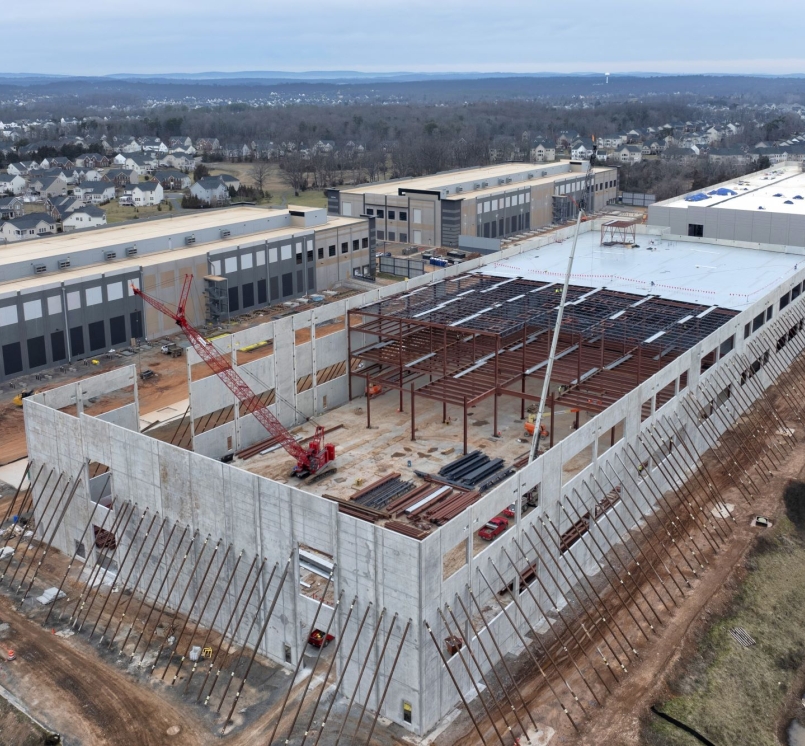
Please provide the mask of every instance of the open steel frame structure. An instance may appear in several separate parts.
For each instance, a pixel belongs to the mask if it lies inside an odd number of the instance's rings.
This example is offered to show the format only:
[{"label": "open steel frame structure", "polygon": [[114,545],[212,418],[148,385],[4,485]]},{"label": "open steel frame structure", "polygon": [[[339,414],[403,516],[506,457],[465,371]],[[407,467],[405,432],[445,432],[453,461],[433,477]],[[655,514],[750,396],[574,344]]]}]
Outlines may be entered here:
[{"label": "open steel frame structure", "polygon": [[[364,378],[367,392],[371,387],[398,390],[402,412],[405,392],[409,393],[412,435],[415,440],[415,401],[418,396],[442,403],[445,420],[448,405],[463,407],[465,453],[467,449],[467,411],[477,404],[493,396],[493,435],[498,433],[498,396],[510,396],[521,399],[521,418],[525,417],[526,402],[539,402],[539,396],[527,390],[527,379],[540,380],[546,368],[562,285],[519,278],[503,279],[482,274],[466,274],[348,311],[350,377]],[[552,421],[556,404],[598,414],[737,314],[734,310],[612,290],[570,285],[552,378],[558,388],[549,401]],[[371,408],[367,401],[367,425],[371,424]]]}]

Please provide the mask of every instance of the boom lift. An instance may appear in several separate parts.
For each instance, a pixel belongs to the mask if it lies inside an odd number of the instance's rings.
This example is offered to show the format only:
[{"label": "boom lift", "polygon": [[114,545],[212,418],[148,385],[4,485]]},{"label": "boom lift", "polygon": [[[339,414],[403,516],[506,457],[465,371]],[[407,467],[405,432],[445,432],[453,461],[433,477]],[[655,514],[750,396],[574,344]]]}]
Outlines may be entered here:
[{"label": "boom lift", "polygon": [[335,459],[335,444],[324,443],[324,426],[317,425],[314,437],[304,449],[291,434],[260,400],[249,386],[233,368],[229,359],[223,355],[194,328],[186,318],[185,309],[192,281],[192,275],[186,275],[182,289],[177,310],[173,311],[164,304],[133,286],[132,291],[146,302],[175,321],[200,357],[224,383],[241,403],[297,462],[291,476],[304,478],[319,471],[321,468]]}]

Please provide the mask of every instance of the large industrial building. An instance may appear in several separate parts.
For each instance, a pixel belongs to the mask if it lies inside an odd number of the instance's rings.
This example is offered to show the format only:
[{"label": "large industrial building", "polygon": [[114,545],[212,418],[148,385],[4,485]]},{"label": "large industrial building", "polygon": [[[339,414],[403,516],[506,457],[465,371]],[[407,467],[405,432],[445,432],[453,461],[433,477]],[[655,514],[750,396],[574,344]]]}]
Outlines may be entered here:
[{"label": "large industrial building", "polygon": [[[575,216],[579,204],[589,213],[602,208],[617,197],[617,169],[597,167],[590,169],[589,161],[563,161],[547,164],[511,163],[439,173],[431,176],[395,180],[328,191],[328,213],[346,216],[367,215],[375,218],[378,240],[429,246],[459,247],[462,237],[473,239],[500,239],[525,231],[564,221]],[[466,245],[483,246],[483,242],[470,242]]]},{"label": "large industrial building", "polygon": [[284,210],[237,207],[64,235],[0,247],[0,382],[128,345],[132,339],[158,337],[173,330],[169,322],[131,293],[134,285],[174,303],[187,273],[194,276],[187,317],[196,325],[229,319],[241,313],[325,290],[352,277],[374,277],[374,222],[365,218],[328,217],[324,208],[290,207]]},{"label": "large industrial building", "polygon": [[[426,735],[467,700],[490,702],[486,676],[504,680],[515,655],[539,677],[538,659],[551,671],[537,643],[565,615],[584,614],[586,601],[577,604],[584,577],[607,578],[605,558],[633,528],[674,531],[673,496],[727,429],[741,427],[768,386],[788,369],[803,345],[805,266],[780,246],[687,235],[685,230],[597,221],[582,224],[554,371],[545,452],[528,464],[522,439],[525,407],[539,400],[573,228],[569,228],[454,266],[217,338],[214,344],[286,427],[313,435],[312,417],[331,431],[339,471],[311,484],[289,478],[292,458],[263,442],[267,434],[217,376],[193,377],[202,360],[191,350],[187,356],[192,444],[183,449],[140,430],[135,370],[127,367],[35,395],[24,404],[31,473],[52,473],[78,487],[73,500],[44,501],[42,483],[33,487],[37,522],[58,514],[52,545],[91,564],[103,560],[130,588],[183,612],[292,671],[310,670],[310,688],[296,694],[301,718],[277,715],[278,735],[298,744],[309,712],[313,730],[342,734],[347,716],[363,709],[417,735]],[[205,583],[197,545],[177,570],[170,559],[183,555],[164,534],[147,539],[121,516],[135,508],[235,549],[219,563],[234,585]],[[581,626],[599,648],[589,656],[564,636],[565,652],[601,678],[636,649],[633,634],[652,634],[639,616],[625,634],[606,631],[606,607]],[[518,690],[520,674],[503,687],[514,734],[540,729],[547,710],[532,711]],[[685,567],[680,548],[663,545],[669,559],[644,558],[671,596],[693,577]],[[696,525],[715,547],[730,510],[713,491]],[[233,564],[237,551],[265,562],[262,601],[240,600],[250,576]],[[84,412],[91,398],[131,390],[129,401],[98,416]],[[326,666],[308,643],[314,627],[333,635]],[[116,551],[91,546],[90,525],[114,532]],[[561,711],[582,718],[579,699],[560,688]],[[267,342],[269,353],[240,365],[237,351]],[[365,199],[354,212],[393,204],[342,191],[340,200]],[[210,603],[200,612],[188,601],[200,587],[212,588]],[[174,276],[149,286],[157,298],[171,300]],[[344,216],[333,230],[366,230],[366,225]],[[358,720],[351,743],[370,739]],[[220,621],[241,615],[247,622],[235,629]],[[734,213],[753,220],[757,205]],[[617,238],[626,228],[636,230],[632,241]],[[599,609],[589,584],[589,609]],[[737,489],[750,487],[733,474]],[[748,449],[741,469],[751,468]],[[509,523],[488,523],[505,514]]]},{"label": "large industrial building", "polygon": [[651,205],[648,210],[648,225],[667,228],[673,234],[702,239],[756,243],[781,247],[805,247],[805,173],[800,163],[784,163],[767,170],[758,172],[703,190],[689,193]]}]

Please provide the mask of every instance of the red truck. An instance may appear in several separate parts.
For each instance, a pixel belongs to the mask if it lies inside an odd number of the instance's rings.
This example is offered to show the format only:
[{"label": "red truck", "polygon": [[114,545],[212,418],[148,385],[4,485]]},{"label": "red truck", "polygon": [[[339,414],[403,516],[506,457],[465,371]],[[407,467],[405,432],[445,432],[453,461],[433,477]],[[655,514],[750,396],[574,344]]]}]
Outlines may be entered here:
[{"label": "red truck", "polygon": [[478,535],[482,540],[491,541],[498,536],[507,530],[509,521],[502,517],[498,516],[491,519],[479,530]]}]

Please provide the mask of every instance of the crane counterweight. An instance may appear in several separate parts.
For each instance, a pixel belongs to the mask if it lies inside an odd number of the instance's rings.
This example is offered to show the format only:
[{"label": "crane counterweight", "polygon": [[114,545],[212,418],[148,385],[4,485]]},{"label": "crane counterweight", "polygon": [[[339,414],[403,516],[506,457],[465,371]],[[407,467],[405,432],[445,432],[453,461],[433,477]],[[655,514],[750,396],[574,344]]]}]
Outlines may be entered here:
[{"label": "crane counterweight", "polygon": [[324,427],[317,425],[314,437],[304,449],[260,399],[232,366],[231,361],[221,353],[192,326],[186,318],[185,310],[193,275],[186,275],[176,311],[132,285],[133,293],[155,308],[175,321],[187,338],[198,355],[230,390],[245,409],[254,416],[263,426],[297,462],[291,475],[301,478],[317,473],[321,468],[335,459],[335,446],[331,443],[324,443]]}]

